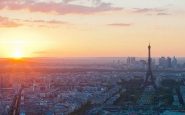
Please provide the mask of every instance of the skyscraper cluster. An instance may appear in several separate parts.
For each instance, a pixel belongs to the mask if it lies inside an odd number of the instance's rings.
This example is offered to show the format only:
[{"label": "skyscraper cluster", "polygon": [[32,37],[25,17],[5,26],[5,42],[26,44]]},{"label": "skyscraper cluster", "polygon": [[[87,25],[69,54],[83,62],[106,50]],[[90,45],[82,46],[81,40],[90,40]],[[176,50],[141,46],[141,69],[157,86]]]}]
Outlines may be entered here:
[{"label": "skyscraper cluster", "polygon": [[176,68],[177,66],[177,61],[176,57],[173,57],[173,59],[169,57],[162,57],[160,58],[159,59],[159,67],[162,68]]},{"label": "skyscraper cluster", "polygon": [[127,61],[126,63],[128,68],[137,69],[145,69],[146,68],[146,64],[147,64],[146,60],[136,60],[136,58],[134,57],[129,57],[128,56]]},{"label": "skyscraper cluster", "polygon": [[135,64],[136,60],[135,57],[128,57],[127,59],[127,63],[128,65]]}]

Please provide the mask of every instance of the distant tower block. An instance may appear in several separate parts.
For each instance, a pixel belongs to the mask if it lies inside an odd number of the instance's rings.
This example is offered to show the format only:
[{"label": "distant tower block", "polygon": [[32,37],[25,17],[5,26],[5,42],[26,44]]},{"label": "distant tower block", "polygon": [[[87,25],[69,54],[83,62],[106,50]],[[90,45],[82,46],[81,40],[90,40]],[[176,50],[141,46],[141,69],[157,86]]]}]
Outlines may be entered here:
[{"label": "distant tower block", "polygon": [[151,65],[151,47],[149,43],[148,50],[148,66],[146,74],[146,76],[143,87],[144,88],[148,86],[152,86],[155,90],[157,88],[155,83],[155,79],[152,72]]}]

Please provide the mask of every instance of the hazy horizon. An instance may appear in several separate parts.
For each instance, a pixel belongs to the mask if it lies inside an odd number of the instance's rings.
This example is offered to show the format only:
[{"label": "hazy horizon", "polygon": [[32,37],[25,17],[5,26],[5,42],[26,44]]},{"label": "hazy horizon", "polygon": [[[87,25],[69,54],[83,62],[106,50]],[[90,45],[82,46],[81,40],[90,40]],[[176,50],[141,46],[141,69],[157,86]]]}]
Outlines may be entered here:
[{"label": "hazy horizon", "polygon": [[168,115],[172,114],[185,115],[185,19],[185,0],[0,0],[0,103],[0,115],[132,115]]},{"label": "hazy horizon", "polygon": [[0,5],[0,57],[75,57],[125,57],[129,55],[142,57],[146,56],[148,42],[150,42],[152,46],[152,54],[154,57],[158,57],[162,55],[167,56],[185,57],[185,44],[183,46],[185,34],[183,30],[185,30],[185,25],[184,21],[185,15],[185,6],[184,8],[185,1],[179,0],[178,1],[172,0],[129,0],[51,0],[47,1],[41,0],[1,0]]}]

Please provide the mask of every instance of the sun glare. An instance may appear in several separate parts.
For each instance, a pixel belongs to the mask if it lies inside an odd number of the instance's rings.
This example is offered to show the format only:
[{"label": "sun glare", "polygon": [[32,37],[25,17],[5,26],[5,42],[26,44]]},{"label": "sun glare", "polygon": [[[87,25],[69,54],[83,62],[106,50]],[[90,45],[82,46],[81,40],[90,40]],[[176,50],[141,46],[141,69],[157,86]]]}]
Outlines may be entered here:
[{"label": "sun glare", "polygon": [[17,50],[18,51],[13,52],[12,57],[12,58],[16,59],[20,59],[23,58],[23,53],[22,52]]}]

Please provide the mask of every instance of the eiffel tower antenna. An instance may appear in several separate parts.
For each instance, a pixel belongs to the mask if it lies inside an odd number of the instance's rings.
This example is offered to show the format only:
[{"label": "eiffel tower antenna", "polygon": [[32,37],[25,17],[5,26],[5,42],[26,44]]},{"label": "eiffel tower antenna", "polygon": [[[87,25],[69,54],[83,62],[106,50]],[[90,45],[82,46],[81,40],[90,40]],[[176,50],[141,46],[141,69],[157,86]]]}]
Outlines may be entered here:
[{"label": "eiffel tower antenna", "polygon": [[145,88],[146,87],[151,85],[151,87],[152,85],[155,90],[157,88],[155,84],[155,80],[152,72],[151,63],[151,46],[149,42],[148,49],[148,68],[147,69],[146,76],[143,87]]}]

